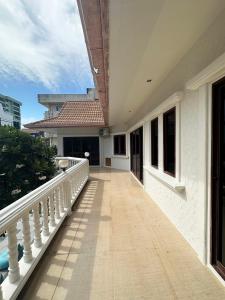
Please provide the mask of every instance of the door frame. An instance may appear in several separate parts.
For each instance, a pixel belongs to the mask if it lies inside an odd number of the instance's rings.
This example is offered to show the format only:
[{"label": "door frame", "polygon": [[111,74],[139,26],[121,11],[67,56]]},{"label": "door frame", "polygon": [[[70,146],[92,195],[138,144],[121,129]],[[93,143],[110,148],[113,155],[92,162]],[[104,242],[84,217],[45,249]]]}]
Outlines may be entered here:
[{"label": "door frame", "polygon": [[206,123],[206,149],[207,153],[206,158],[206,178],[205,183],[206,189],[205,187],[206,199],[206,209],[205,230],[205,258],[203,262],[206,264],[209,269],[213,274],[220,282],[225,287],[225,280],[219,272],[214,267],[211,262],[212,250],[211,243],[212,245],[212,87],[214,83],[225,77],[225,73],[222,75],[217,77],[212,81],[203,85],[202,88],[202,93],[200,93],[206,103],[205,121]]},{"label": "door frame", "polygon": [[225,77],[220,78],[222,79],[217,80],[211,84],[211,155],[210,174],[211,178],[210,187],[211,188],[210,195],[210,205],[211,203],[210,212],[210,257],[209,257],[211,265],[223,280],[225,280],[225,266],[217,260],[218,254],[219,238],[218,234],[219,226],[219,199],[221,192],[217,189],[220,187],[220,183],[216,182],[216,178],[220,175],[216,175],[215,172],[218,171],[219,165],[221,162],[219,159],[218,147],[217,146],[220,142],[221,129],[219,123],[214,123],[215,117],[216,119],[218,112],[222,109],[218,106],[216,112],[213,105],[213,84],[223,82],[225,87]]},{"label": "door frame", "polygon": [[[144,183],[144,125],[140,125],[134,129],[129,131],[130,150],[130,171],[131,173],[140,184],[143,185]],[[139,179],[136,174],[133,172],[131,167],[132,165],[132,154],[131,156],[132,148],[131,137],[133,133],[141,128],[142,130],[142,139],[141,143],[142,147],[140,148],[142,148],[140,169],[140,173],[141,175]]]}]

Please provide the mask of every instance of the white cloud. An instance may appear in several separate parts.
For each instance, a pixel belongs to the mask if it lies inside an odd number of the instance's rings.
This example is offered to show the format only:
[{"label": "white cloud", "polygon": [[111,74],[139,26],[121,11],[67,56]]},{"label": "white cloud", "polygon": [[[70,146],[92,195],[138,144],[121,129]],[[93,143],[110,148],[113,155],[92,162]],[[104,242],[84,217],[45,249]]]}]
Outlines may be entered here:
[{"label": "white cloud", "polygon": [[74,81],[82,86],[83,79],[91,76],[89,63],[77,6],[76,0],[12,0],[8,1],[4,0],[0,0],[0,77],[5,78],[12,77],[26,79],[34,82],[38,81],[48,88],[55,90],[62,79],[68,78],[68,80]]}]

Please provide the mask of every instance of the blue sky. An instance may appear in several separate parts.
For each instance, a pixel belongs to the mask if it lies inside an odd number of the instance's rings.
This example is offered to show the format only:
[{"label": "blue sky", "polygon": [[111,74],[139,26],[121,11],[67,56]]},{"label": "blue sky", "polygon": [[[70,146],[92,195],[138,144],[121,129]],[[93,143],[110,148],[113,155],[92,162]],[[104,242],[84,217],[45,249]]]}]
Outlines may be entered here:
[{"label": "blue sky", "polygon": [[93,87],[93,80],[91,72],[85,43],[81,24],[77,7],[75,0],[9,0],[0,0],[0,93],[7,95],[19,100],[23,103],[22,110],[22,123],[31,122],[42,118],[45,108],[37,102],[37,93],[85,93],[87,87]]}]

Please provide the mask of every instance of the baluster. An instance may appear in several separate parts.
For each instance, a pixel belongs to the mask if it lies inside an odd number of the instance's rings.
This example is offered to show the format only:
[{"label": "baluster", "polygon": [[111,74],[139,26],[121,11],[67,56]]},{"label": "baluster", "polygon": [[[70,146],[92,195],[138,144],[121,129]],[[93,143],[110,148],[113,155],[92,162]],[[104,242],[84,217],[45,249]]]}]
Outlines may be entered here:
[{"label": "baluster", "polygon": [[58,191],[59,198],[59,202],[60,212],[63,213],[64,213],[64,204],[63,191],[63,187],[64,186],[60,185]]},{"label": "baluster", "polygon": [[65,209],[67,209],[67,194],[66,187],[66,183],[64,182],[62,186],[63,198],[63,204]]},{"label": "baluster", "polygon": [[76,195],[76,182],[74,176],[73,177],[72,181],[73,187],[73,197],[77,196]]},{"label": "baluster", "polygon": [[7,229],[8,237],[8,246],[9,262],[9,266],[8,271],[9,271],[8,275],[9,279],[9,282],[12,283],[16,282],[20,277],[19,267],[18,260],[18,255],[17,240],[16,231],[17,229],[16,224],[17,223],[13,224]]},{"label": "baluster", "polygon": [[80,174],[80,180],[82,186],[83,180],[83,172],[82,167],[81,165]]},{"label": "baluster", "polygon": [[71,206],[72,205],[73,197],[74,197],[73,190],[73,186],[72,179],[70,179],[69,184],[69,205]]},{"label": "baluster", "polygon": [[43,219],[43,234],[44,236],[48,236],[50,234],[49,231],[48,216],[48,208],[47,199],[45,199],[42,201],[42,205]]},{"label": "baluster", "polygon": [[77,183],[75,175],[73,180],[74,190],[74,196],[78,195],[77,194]]},{"label": "baluster", "polygon": [[77,179],[76,186],[76,192],[78,196],[79,190],[79,179],[77,175],[76,177],[76,181]]},{"label": "baluster", "polygon": [[71,215],[71,195],[70,186],[70,182],[66,181],[68,182],[64,182],[64,200],[65,206],[67,210],[67,214],[70,215]]},{"label": "baluster", "polygon": [[55,220],[55,214],[54,205],[54,201],[53,194],[49,196],[49,202],[50,218],[50,225],[54,227],[55,225],[56,227]]},{"label": "baluster", "polygon": [[30,229],[29,216],[29,212],[22,217],[23,233],[24,251],[24,257],[23,255],[24,262],[28,263],[29,262],[32,260],[31,240]]},{"label": "baluster", "polygon": [[74,182],[74,193],[76,196],[77,192],[77,183],[76,176],[74,173],[74,180],[73,178]]},{"label": "baluster", "polygon": [[74,179],[75,178],[71,177],[71,184],[72,194],[72,198],[75,198],[75,184]]},{"label": "baluster", "polygon": [[1,286],[0,284],[0,300],[3,300],[3,296]]},{"label": "baluster", "polygon": [[64,205],[64,206],[67,210],[69,206],[68,205],[68,193],[67,182],[64,182],[63,185],[63,191]]},{"label": "baluster", "polygon": [[72,203],[73,195],[73,188],[72,179],[70,179],[69,182],[69,203],[71,204]]},{"label": "baluster", "polygon": [[80,183],[79,174],[79,169],[76,175],[77,181],[77,192],[79,192]]},{"label": "baluster", "polygon": [[34,206],[33,213],[34,230],[34,245],[36,248],[40,248],[42,245],[41,235],[40,230],[41,227],[40,222],[39,205],[39,203],[35,208]]},{"label": "baluster", "polygon": [[81,177],[80,175],[81,181],[81,186],[83,183],[83,169],[81,167]]},{"label": "baluster", "polygon": [[79,171],[79,192],[80,190],[82,181],[81,178],[81,168]]},{"label": "baluster", "polygon": [[57,219],[60,219],[60,215],[59,204],[59,199],[58,186],[54,191],[53,195],[55,206],[55,214]]}]

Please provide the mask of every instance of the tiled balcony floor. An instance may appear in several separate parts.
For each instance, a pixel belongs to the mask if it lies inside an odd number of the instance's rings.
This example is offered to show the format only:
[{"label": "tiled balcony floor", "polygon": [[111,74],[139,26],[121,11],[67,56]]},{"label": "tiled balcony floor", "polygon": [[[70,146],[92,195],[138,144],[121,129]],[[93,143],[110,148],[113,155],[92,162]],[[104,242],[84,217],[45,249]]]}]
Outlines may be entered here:
[{"label": "tiled balcony floor", "polygon": [[39,299],[79,300],[96,299],[100,300],[121,299],[158,299],[162,300],[177,299],[207,299],[218,300],[225,299],[225,290],[205,266],[201,264],[192,249],[149,197],[145,193],[129,173],[102,169],[95,169],[91,174],[91,180],[87,185],[80,197],[78,206],[59,231],[39,265],[18,299],[30,300]]}]

